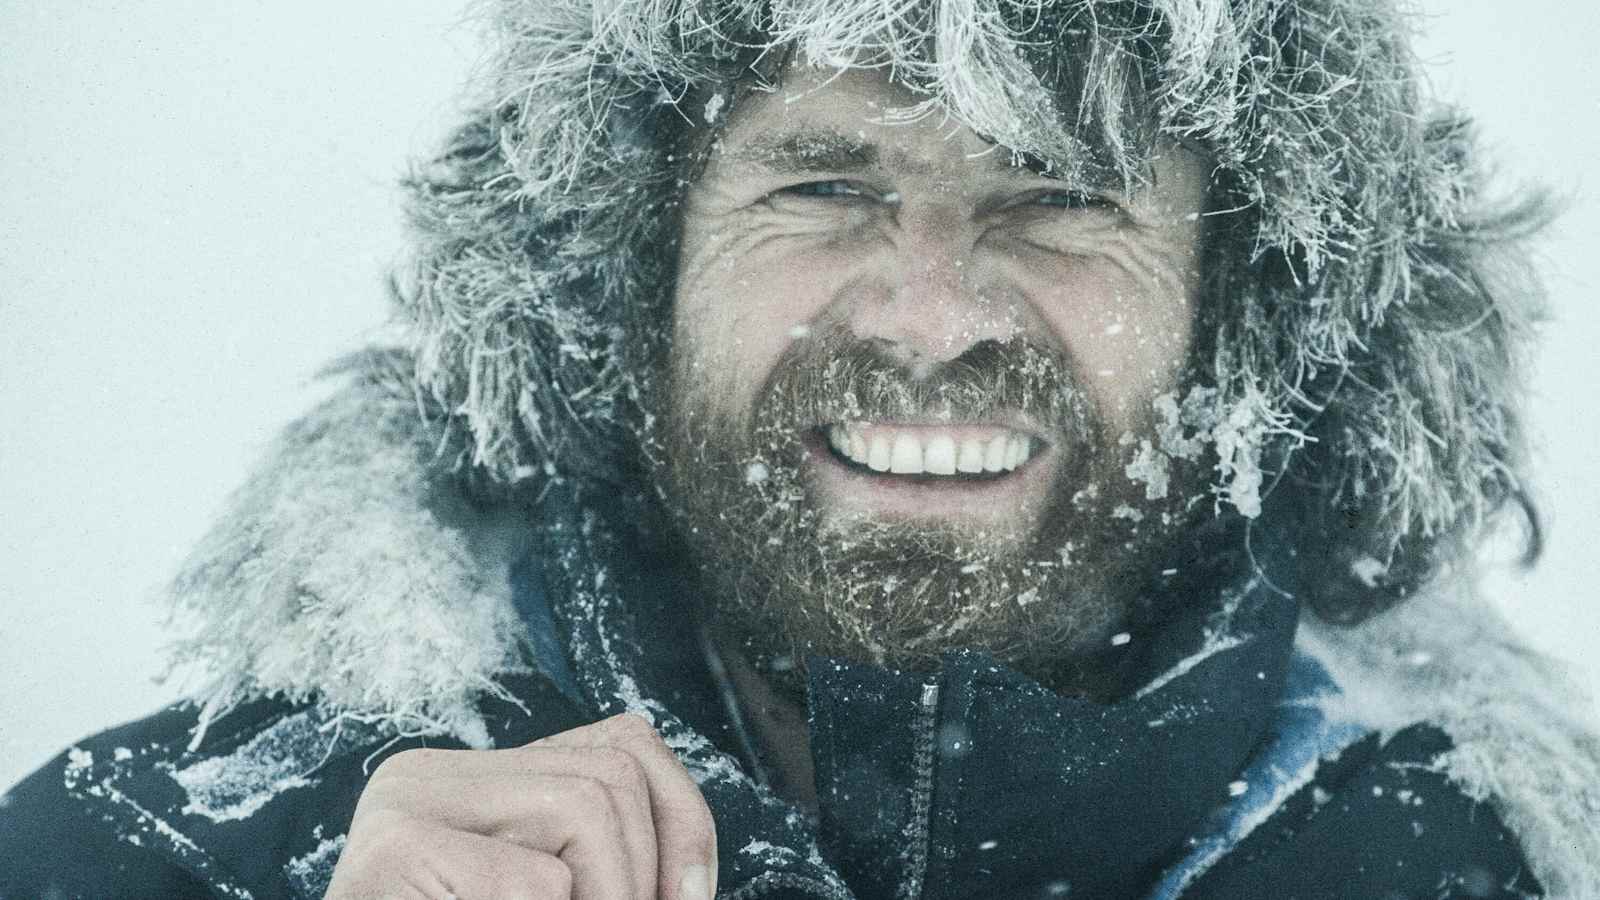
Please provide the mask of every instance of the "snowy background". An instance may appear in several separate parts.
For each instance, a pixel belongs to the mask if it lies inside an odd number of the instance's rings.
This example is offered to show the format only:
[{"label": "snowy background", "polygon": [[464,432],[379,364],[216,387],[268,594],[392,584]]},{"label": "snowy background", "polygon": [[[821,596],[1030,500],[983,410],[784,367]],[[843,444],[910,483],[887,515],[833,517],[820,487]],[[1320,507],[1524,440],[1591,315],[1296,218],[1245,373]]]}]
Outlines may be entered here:
[{"label": "snowy background", "polygon": [[[475,57],[473,27],[460,25],[460,0],[317,3],[84,2],[39,5],[0,0],[0,790],[81,735],[148,712],[175,696],[176,687],[157,685],[166,637],[156,592],[275,431],[316,395],[309,378],[322,363],[375,331],[386,314],[381,275],[403,250],[394,184],[409,156],[426,151],[442,130]],[[1534,423],[1542,435],[1536,484],[1549,527],[1548,555],[1532,576],[1495,573],[1490,585],[1531,640],[1578,665],[1600,693],[1600,584],[1595,354],[1600,345],[1600,246],[1600,105],[1595,47],[1600,11],[1561,0],[1429,0],[1421,49],[1440,93],[1473,109],[1510,182],[1543,180],[1571,204],[1542,259],[1556,296],[1535,382]]]}]

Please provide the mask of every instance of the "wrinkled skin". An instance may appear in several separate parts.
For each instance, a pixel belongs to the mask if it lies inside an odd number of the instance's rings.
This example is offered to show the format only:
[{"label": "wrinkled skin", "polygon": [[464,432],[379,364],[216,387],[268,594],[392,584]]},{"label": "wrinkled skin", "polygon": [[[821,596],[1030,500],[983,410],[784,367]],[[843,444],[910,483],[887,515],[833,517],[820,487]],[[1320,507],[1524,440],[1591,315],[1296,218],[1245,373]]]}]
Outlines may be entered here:
[{"label": "wrinkled skin", "polygon": [[[667,402],[661,434],[664,490],[713,585],[717,620],[759,664],[810,652],[916,667],[954,646],[977,647],[1050,679],[1120,626],[1163,553],[1200,515],[1201,475],[1181,466],[1161,492],[1125,473],[1139,439],[1154,436],[1154,398],[1181,388],[1195,329],[1206,162],[1188,151],[1166,145],[1140,188],[1050,177],[953,122],[885,123],[882,113],[916,99],[880,73],[794,68],[777,93],[755,94],[738,106],[684,204]],[[1013,471],[982,476],[912,476],[875,472],[829,448],[827,428],[852,425],[865,433],[962,439],[1001,433],[1027,436],[1034,454]]]}]

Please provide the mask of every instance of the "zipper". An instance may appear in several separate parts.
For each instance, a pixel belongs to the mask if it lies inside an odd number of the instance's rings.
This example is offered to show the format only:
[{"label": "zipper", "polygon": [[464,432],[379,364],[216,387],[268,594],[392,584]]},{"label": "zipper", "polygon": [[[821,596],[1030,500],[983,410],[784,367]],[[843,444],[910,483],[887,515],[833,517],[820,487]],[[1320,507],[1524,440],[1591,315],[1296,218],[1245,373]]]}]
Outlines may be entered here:
[{"label": "zipper", "polygon": [[937,714],[940,694],[938,682],[923,684],[915,727],[917,736],[913,762],[914,777],[911,801],[911,818],[906,829],[908,846],[906,878],[897,894],[897,900],[918,900],[922,898],[930,851],[930,820],[935,758]]}]

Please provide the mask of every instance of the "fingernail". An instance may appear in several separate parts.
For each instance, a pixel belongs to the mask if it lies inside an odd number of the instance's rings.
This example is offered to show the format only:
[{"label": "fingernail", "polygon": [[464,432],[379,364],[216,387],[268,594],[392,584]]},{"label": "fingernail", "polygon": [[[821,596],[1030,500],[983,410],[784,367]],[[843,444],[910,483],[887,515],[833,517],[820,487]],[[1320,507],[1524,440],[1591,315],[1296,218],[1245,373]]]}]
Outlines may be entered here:
[{"label": "fingernail", "polygon": [[708,867],[698,864],[686,866],[680,882],[679,895],[680,900],[712,900],[712,891],[710,885]]}]

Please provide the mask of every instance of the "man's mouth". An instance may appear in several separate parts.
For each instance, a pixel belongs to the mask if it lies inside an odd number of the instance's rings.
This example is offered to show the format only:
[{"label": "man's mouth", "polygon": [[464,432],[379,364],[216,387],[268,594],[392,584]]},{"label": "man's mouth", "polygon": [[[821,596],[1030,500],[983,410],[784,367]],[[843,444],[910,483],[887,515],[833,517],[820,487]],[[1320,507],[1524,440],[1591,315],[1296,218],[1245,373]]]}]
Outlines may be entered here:
[{"label": "man's mouth", "polygon": [[1024,465],[1043,448],[1042,442],[1025,432],[1001,426],[983,425],[919,425],[854,422],[824,426],[821,431],[834,458],[846,466],[865,472],[910,476],[928,476],[965,480],[980,480],[1004,476]]}]

